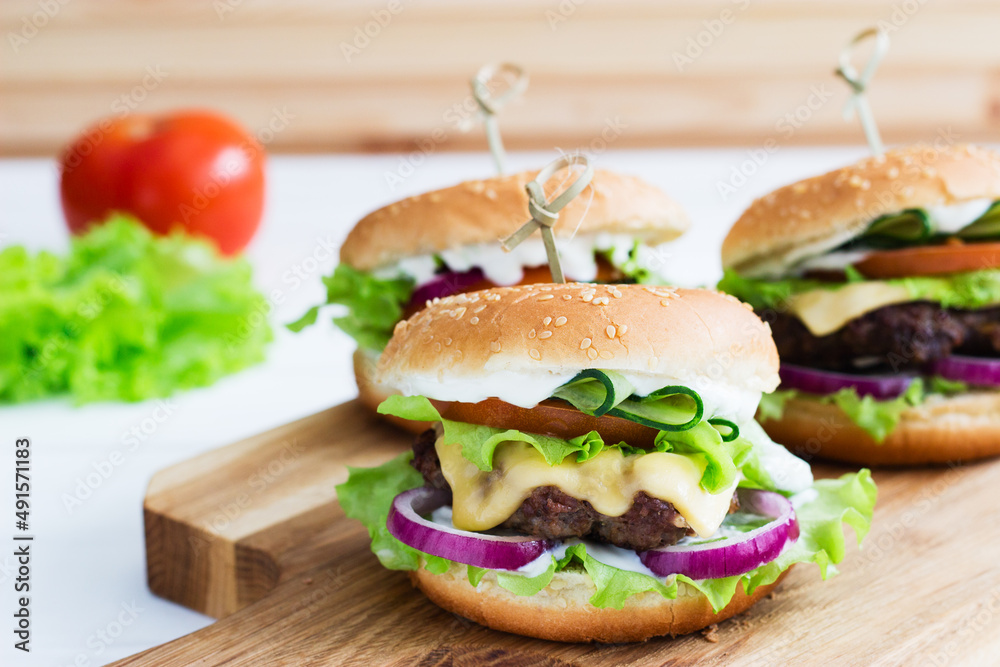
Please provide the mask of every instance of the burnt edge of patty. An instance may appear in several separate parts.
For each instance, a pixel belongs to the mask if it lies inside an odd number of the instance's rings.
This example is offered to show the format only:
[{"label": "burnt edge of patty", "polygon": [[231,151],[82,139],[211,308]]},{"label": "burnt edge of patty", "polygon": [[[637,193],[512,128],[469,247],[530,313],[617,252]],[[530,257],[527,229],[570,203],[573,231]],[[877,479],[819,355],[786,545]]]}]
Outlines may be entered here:
[{"label": "burnt edge of patty", "polygon": [[[643,492],[637,493],[629,510],[617,518],[598,513],[589,502],[572,497],[555,486],[543,486],[536,489],[500,527],[544,539],[584,538],[638,551],[653,549],[671,545],[694,532],[672,504],[650,496]],[[417,437],[413,445],[414,457],[410,464],[420,472],[429,486],[450,492],[450,487],[443,475],[435,446],[439,434],[433,429],[429,429]],[[738,502],[734,493],[730,513],[738,509]]]}]

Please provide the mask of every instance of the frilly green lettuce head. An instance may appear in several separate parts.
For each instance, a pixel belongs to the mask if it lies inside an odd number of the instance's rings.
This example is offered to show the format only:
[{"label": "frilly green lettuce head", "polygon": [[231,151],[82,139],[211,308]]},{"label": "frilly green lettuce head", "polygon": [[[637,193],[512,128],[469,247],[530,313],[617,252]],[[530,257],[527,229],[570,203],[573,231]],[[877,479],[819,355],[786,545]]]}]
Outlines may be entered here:
[{"label": "frilly green lettuce head", "polygon": [[66,394],[78,403],[106,400],[134,401],[169,395],[179,390],[209,385],[222,377],[263,360],[265,347],[272,335],[268,320],[270,305],[253,285],[250,265],[243,259],[224,259],[209,243],[176,233],[165,237],[155,236],[135,220],[119,214],[73,240],[68,254],[61,256],[46,252],[34,254],[17,245],[0,250],[0,402],[18,402]]}]

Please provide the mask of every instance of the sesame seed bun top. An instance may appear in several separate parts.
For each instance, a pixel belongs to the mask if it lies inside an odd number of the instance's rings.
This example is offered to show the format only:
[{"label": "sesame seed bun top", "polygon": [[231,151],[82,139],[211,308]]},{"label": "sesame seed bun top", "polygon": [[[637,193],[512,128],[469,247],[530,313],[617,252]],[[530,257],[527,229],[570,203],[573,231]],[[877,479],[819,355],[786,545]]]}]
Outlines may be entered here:
[{"label": "sesame seed bun top", "polygon": [[875,218],[911,208],[955,204],[982,198],[1000,198],[1000,155],[990,150],[968,145],[952,146],[940,149],[925,144],[887,151],[883,156],[867,158],[851,165],[783,187],[755,201],[736,222],[723,243],[722,254],[723,265],[747,276],[779,276],[800,260],[826,252],[861,234]]},{"label": "sesame seed bun top", "polygon": [[408,320],[400,322],[378,363],[376,380],[405,394],[418,394],[438,399],[474,402],[492,396],[527,408],[550,396],[552,390],[584,369],[615,371],[627,376],[640,394],[681,381],[701,392],[700,386],[725,386],[739,392],[770,392],[778,385],[778,356],[769,328],[747,305],[730,296],[706,290],[630,285],[605,285],[570,283],[494,288],[435,300]]},{"label": "sesame seed bun top", "polygon": [[[464,182],[457,185],[407,198],[375,211],[364,217],[349,234],[341,249],[341,261],[359,270],[372,270],[390,265],[404,258],[435,253],[468,245],[495,242],[511,234],[530,218],[525,185],[537,176],[537,171],[526,171],[512,175]],[[596,170],[589,188],[563,208],[553,228],[557,237],[569,237],[576,234],[625,233],[653,245],[672,240],[687,230],[690,223],[682,208],[659,189],[638,178],[604,170]],[[548,197],[565,188],[558,175],[545,184]]]}]

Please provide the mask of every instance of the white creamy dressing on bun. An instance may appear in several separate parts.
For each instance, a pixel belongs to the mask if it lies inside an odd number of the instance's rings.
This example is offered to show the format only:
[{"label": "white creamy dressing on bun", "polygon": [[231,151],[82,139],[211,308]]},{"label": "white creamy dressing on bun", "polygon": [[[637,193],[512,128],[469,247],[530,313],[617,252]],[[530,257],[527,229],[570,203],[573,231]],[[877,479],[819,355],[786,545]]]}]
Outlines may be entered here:
[{"label": "white creamy dressing on bun", "polygon": [[[437,255],[452,272],[463,272],[476,268],[481,269],[488,280],[500,286],[515,285],[523,279],[524,268],[548,265],[543,240],[536,236],[525,240],[507,253],[498,242],[467,245],[442,251]],[[613,251],[612,263],[618,265],[625,262],[637,239],[633,235],[600,233],[556,239],[563,270],[568,280],[590,283],[596,279],[598,269],[596,252]],[[374,272],[380,277],[409,276],[419,286],[433,281],[438,266],[434,255],[428,254],[404,258],[394,265]],[[637,252],[637,261],[641,267],[659,275],[669,256],[662,245],[653,247],[640,243]]]},{"label": "white creamy dressing on bun", "polygon": [[[937,233],[948,234],[956,233],[979,218],[990,208],[994,200],[989,198],[981,198],[959,203],[947,205],[927,206],[923,208],[927,215],[932,227]],[[835,251],[807,258],[796,266],[796,275],[813,270],[841,270],[862,260],[871,254],[872,250],[849,250],[847,251]]]},{"label": "white creamy dressing on bun", "polygon": [[[577,376],[577,370],[568,370],[562,373],[521,371],[515,372],[499,369],[485,368],[485,376],[475,377],[453,376],[444,381],[431,376],[408,375],[399,379],[398,388],[403,395],[420,395],[437,400],[476,403],[492,397],[523,408],[531,408],[551,397],[558,388]],[[628,380],[635,389],[635,395],[644,396],[666,386],[679,385],[688,387],[698,392],[704,404],[704,418],[724,418],[739,424],[752,419],[760,402],[761,392],[738,388],[705,377],[685,380],[652,374],[616,371]]]}]

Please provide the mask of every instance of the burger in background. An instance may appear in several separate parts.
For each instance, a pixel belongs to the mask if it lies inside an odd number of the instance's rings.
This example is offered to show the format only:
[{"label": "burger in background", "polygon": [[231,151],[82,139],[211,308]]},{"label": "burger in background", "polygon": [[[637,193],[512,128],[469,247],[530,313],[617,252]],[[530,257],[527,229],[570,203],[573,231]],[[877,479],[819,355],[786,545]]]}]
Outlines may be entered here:
[{"label": "burger in background", "polygon": [[[528,197],[524,186],[535,177],[534,171],[464,182],[455,186],[407,198],[366,215],[350,232],[341,249],[340,262],[331,276],[323,279],[327,289],[326,304],[337,304],[347,311],[334,318],[334,323],[358,343],[353,362],[360,398],[373,412],[390,392],[373,380],[375,366],[397,323],[424,307],[429,300],[491,287],[551,281],[543,240],[537,236],[524,241],[510,252],[503,251],[499,241],[517,230],[527,220]],[[663,254],[657,247],[678,237],[689,228],[689,219],[678,204],[657,188],[638,178],[596,169],[589,188],[563,208],[553,227],[564,271],[568,280],[609,283],[662,283]],[[289,327],[296,331],[316,321],[321,306],[316,306]],[[393,419],[397,423],[419,432],[426,426]],[[562,186],[553,178],[546,189],[547,196]]]},{"label": "burger in background", "polygon": [[782,188],[754,202],[736,222],[723,244],[724,277],[719,288],[749,303],[771,325],[781,359],[781,388],[761,403],[760,420],[771,436],[801,453],[863,464],[921,464],[973,459],[1000,454],[1000,207],[1000,155],[974,146],[944,147],[917,146],[896,150]]}]

